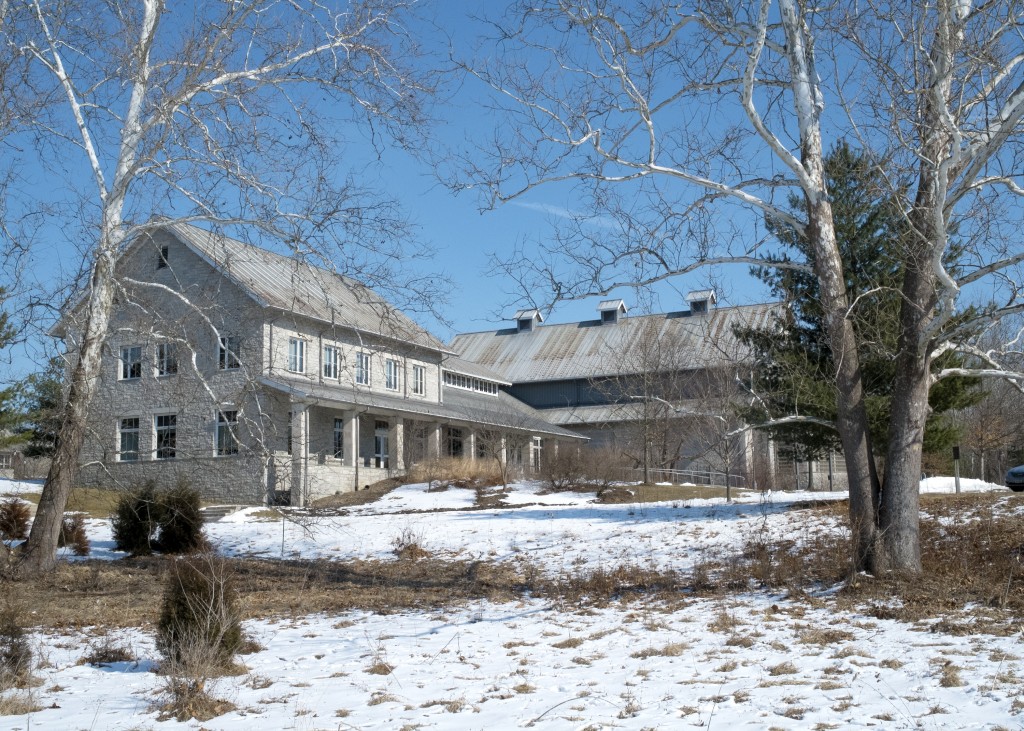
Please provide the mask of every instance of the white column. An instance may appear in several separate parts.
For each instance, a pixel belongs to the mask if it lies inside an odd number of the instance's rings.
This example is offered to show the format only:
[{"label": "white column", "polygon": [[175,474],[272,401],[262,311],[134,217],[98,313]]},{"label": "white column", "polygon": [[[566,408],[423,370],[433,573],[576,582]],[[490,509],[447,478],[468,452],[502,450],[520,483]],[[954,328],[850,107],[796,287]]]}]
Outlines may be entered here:
[{"label": "white column", "polygon": [[291,501],[293,506],[304,507],[306,503],[308,484],[308,451],[309,447],[308,420],[308,405],[301,402],[291,401],[291,428],[292,440],[291,463]]},{"label": "white column", "polygon": [[429,459],[437,459],[441,457],[442,434],[442,422],[434,422],[428,427],[427,440],[427,455]]},{"label": "white column", "polygon": [[[468,431],[468,436],[465,444],[464,445],[464,450],[468,448],[468,459],[472,462],[477,460],[477,433],[475,429],[470,428]],[[464,452],[464,458],[467,456]]]},{"label": "white column", "polygon": [[400,417],[391,417],[389,421],[389,433],[388,437],[389,445],[389,465],[392,470],[405,470],[404,455],[404,420]]},{"label": "white column", "polygon": [[344,412],[344,463],[346,466],[355,467],[358,459],[358,441],[359,437],[358,428],[358,411],[353,410]]}]

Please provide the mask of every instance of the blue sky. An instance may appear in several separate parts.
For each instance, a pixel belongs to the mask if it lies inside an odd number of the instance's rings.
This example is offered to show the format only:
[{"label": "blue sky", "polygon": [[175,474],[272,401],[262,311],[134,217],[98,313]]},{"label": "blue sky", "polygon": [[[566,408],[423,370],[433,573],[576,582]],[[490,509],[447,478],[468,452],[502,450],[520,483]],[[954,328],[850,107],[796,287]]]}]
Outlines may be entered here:
[{"label": "blue sky", "polygon": [[[435,260],[418,265],[425,271],[442,271],[455,283],[439,307],[451,326],[424,317],[420,321],[445,341],[456,333],[505,326],[522,295],[512,282],[500,276],[488,277],[490,256],[517,247],[529,248],[548,239],[563,216],[580,208],[568,186],[542,187],[495,210],[480,211],[482,196],[472,189],[455,195],[441,185],[430,166],[400,149],[385,149],[379,163],[358,160],[363,131],[354,130],[348,135],[362,185],[380,190],[398,200],[418,230],[419,237],[435,251]],[[482,101],[488,92],[479,80],[453,80],[441,103],[433,110],[439,122],[434,131],[437,148],[464,152],[468,141],[486,141],[492,122]],[[81,265],[81,254],[76,242],[83,235],[57,219],[44,225],[27,262],[24,283],[46,289],[75,275]],[[469,3],[454,2],[429,5],[440,33],[429,18],[412,31],[442,59],[447,55],[445,33],[452,37],[456,53],[469,55],[480,26],[468,16],[476,8]],[[747,273],[747,267],[716,273],[722,304],[739,304],[766,299],[765,289]],[[25,344],[11,349],[0,362],[0,382],[23,376],[41,362],[40,354],[50,345],[38,335]],[[655,311],[683,310],[687,291],[708,286],[707,274],[702,273],[660,284],[649,307]],[[597,297],[588,301],[559,303],[547,319],[551,323],[596,318]],[[60,200],[62,195],[49,178],[29,164],[22,169],[22,187],[38,197]],[[59,160],[70,188],[92,186],[83,160],[70,158]],[[631,291],[614,292],[632,306],[637,302],[637,294]],[[0,155],[16,154],[9,145]]]}]

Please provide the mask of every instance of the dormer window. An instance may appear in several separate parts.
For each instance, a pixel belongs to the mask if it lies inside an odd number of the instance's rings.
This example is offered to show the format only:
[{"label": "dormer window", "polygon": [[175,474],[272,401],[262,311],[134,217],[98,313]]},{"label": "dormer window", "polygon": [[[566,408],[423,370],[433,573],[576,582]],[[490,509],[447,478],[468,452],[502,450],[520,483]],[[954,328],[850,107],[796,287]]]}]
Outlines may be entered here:
[{"label": "dormer window", "polygon": [[543,317],[538,309],[518,310],[513,316],[517,323],[517,332],[529,332],[533,330],[536,324],[543,322]]},{"label": "dormer window", "polygon": [[714,289],[691,291],[686,298],[690,305],[690,314],[700,314],[707,313],[711,307],[717,303],[717,298]]},{"label": "dormer window", "polygon": [[626,306],[623,300],[619,299],[602,301],[598,306],[602,324],[613,324],[618,322],[621,316],[624,316],[627,310]]}]

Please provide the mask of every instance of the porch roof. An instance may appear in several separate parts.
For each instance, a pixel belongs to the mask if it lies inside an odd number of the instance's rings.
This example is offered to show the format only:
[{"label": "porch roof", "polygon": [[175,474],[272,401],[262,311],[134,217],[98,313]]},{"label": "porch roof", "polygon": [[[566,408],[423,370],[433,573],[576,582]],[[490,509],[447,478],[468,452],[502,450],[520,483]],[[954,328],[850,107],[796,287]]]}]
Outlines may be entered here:
[{"label": "porch roof", "polygon": [[445,391],[445,403],[436,403],[352,389],[344,386],[313,383],[294,383],[263,376],[260,381],[265,387],[287,394],[296,399],[323,406],[335,406],[342,409],[357,409],[370,408],[425,420],[458,422],[523,431],[565,439],[584,440],[588,438],[546,421],[540,413],[506,393],[485,394],[453,389]]}]

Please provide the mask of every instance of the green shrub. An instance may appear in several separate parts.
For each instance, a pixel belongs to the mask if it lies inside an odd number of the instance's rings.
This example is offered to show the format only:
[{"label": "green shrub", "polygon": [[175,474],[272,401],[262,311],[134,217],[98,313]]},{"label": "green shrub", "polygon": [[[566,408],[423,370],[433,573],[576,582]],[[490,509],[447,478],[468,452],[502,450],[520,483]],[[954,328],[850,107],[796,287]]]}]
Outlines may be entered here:
[{"label": "green shrub", "polygon": [[58,547],[65,547],[70,546],[75,556],[85,556],[89,555],[91,548],[86,532],[84,515],[80,513],[73,513],[64,516],[58,538]]},{"label": "green shrub", "polygon": [[16,497],[11,497],[0,501],[0,538],[7,541],[24,540],[28,534],[28,528],[31,516],[31,511],[28,503]]},{"label": "green shrub", "polygon": [[202,550],[206,544],[200,507],[200,493],[182,479],[176,487],[164,490],[157,490],[151,481],[139,489],[124,495],[118,503],[113,519],[113,532],[116,549],[135,555],[148,555],[155,550],[165,553],[186,553]]},{"label": "green shrub", "polygon": [[188,553],[202,550],[206,544],[203,528],[199,491],[191,486],[184,480],[180,480],[176,486],[157,495],[157,499],[160,505],[160,513],[158,519],[157,549],[164,553]]},{"label": "green shrub", "polygon": [[236,595],[227,562],[210,554],[175,560],[168,572],[157,634],[157,647],[166,659],[170,673],[199,678],[210,677],[231,666],[235,655],[243,644],[243,637],[237,605]]},{"label": "green shrub", "polygon": [[0,691],[15,687],[23,687],[31,678],[33,655],[31,647],[25,634],[22,621],[24,613],[20,607],[8,602],[0,611]]},{"label": "green shrub", "polygon": [[154,482],[148,482],[140,488],[125,494],[118,502],[112,520],[112,530],[116,549],[134,555],[147,555],[153,552],[154,537],[158,527],[161,509],[157,499]]}]

